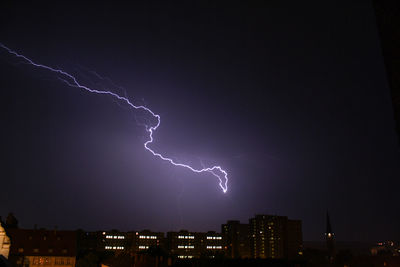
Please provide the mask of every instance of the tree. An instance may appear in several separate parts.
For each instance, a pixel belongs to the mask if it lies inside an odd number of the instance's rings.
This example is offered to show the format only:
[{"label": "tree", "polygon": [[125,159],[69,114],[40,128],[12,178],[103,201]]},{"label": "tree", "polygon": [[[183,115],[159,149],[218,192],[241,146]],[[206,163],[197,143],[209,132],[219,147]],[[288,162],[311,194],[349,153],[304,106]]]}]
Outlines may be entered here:
[{"label": "tree", "polygon": [[18,228],[18,221],[12,212],[10,212],[7,217],[6,220],[5,224],[6,228]]}]

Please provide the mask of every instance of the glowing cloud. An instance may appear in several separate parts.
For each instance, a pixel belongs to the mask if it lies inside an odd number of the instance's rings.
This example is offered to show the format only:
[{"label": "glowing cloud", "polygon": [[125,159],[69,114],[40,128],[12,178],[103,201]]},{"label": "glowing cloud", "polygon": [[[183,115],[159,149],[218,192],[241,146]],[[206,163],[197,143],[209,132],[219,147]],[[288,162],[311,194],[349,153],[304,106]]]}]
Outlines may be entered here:
[{"label": "glowing cloud", "polygon": [[141,105],[136,106],[126,97],[121,96],[111,91],[104,90],[99,90],[93,89],[79,83],[76,77],[60,69],[52,68],[52,67],[36,63],[27,57],[16,52],[12,50],[4,45],[0,43],[0,47],[1,47],[11,54],[18,58],[22,59],[27,63],[35,67],[40,68],[59,74],[62,78],[58,78],[69,86],[79,88],[87,91],[91,93],[109,95],[129,105],[131,108],[139,110],[140,109],[150,113],[153,117],[157,119],[157,123],[153,126],[146,126],[145,128],[149,135],[149,138],[144,144],[145,149],[152,153],[156,157],[160,158],[161,160],[166,161],[175,166],[183,167],[188,169],[193,172],[198,173],[206,173],[206,172],[211,174],[219,179],[219,185],[225,194],[228,188],[227,186],[228,182],[228,174],[221,166],[204,167],[201,169],[197,169],[189,165],[184,164],[176,162],[170,158],[164,156],[156,152],[148,146],[153,142],[153,134],[157,129],[160,125],[161,121],[160,116],[145,106]]}]

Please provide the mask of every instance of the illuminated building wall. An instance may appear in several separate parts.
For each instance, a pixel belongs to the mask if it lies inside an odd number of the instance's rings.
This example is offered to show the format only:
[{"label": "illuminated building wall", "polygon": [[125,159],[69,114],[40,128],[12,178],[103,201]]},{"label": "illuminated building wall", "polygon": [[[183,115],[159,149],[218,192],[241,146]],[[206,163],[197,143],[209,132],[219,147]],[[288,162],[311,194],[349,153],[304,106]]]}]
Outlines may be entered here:
[{"label": "illuminated building wall", "polygon": [[107,232],[103,231],[105,232],[102,232],[102,245],[104,250],[109,251],[122,251],[127,250],[130,245],[130,243],[128,239],[128,234],[123,232],[115,231]]},{"label": "illuminated building wall", "polygon": [[170,253],[178,258],[195,258],[200,257],[201,253],[201,248],[200,250],[201,242],[201,235],[198,233],[189,232],[184,230],[177,232],[168,232],[167,237],[168,249]]},{"label": "illuminated building wall", "polygon": [[131,250],[132,246],[133,238],[132,239],[133,234],[125,232],[113,231],[106,231],[86,232],[78,229],[77,234],[77,239],[79,253],[82,254],[90,252],[94,252],[115,251],[113,252],[127,251]]},{"label": "illuminated building wall", "polygon": [[301,221],[288,220],[288,218],[284,216],[260,215],[256,215],[255,217],[250,219],[250,242],[251,254],[253,258],[272,258],[283,259],[294,258],[302,253],[301,250],[302,239],[301,230]]},{"label": "illuminated building wall", "polygon": [[190,232],[183,230],[179,232],[167,232],[167,247],[171,254],[178,258],[183,259],[187,258],[210,257],[214,257],[217,255],[221,255],[225,253],[224,240],[221,234],[211,231],[206,233],[196,232]]},{"label": "illuminated building wall", "polygon": [[72,231],[42,230],[8,229],[11,242],[9,260],[12,266],[42,266],[53,267],[61,265],[65,267],[74,267],[76,260],[76,232]]},{"label": "illuminated building wall", "polygon": [[201,254],[208,257],[214,257],[218,255],[225,255],[226,248],[225,247],[225,241],[222,235],[222,234],[214,232],[215,231],[210,231],[204,234],[199,234],[200,238],[201,238],[200,242],[200,246]]},{"label": "illuminated building wall", "polygon": [[10,249],[10,240],[1,224],[0,225],[0,255],[5,256],[3,257],[8,258]]},{"label": "illuminated building wall", "polygon": [[226,223],[222,225],[221,230],[223,236],[225,240],[226,256],[232,258],[251,258],[250,248],[249,231],[249,224],[242,224],[238,221],[231,220]]},{"label": "illuminated building wall", "polygon": [[160,232],[153,232],[148,230],[144,230],[139,232],[134,232],[133,243],[133,251],[138,252],[147,250],[150,248],[160,247],[164,248],[164,233]]}]

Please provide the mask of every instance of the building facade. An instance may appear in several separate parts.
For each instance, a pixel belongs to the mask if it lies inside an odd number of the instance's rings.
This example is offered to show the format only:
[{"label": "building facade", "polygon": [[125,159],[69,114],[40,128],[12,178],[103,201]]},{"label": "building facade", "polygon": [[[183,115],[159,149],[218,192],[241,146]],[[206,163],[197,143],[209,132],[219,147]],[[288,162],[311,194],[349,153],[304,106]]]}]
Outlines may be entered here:
[{"label": "building facade", "polygon": [[224,240],[221,234],[211,231],[206,233],[196,232],[189,232],[185,230],[182,230],[178,232],[167,232],[167,248],[170,253],[175,257],[179,259],[183,259],[198,258],[203,257],[212,258],[216,256],[223,255],[225,251]]},{"label": "building facade", "polygon": [[200,246],[200,237],[197,233],[191,232],[184,230],[177,232],[167,232],[167,246],[168,250],[171,254],[177,258],[181,259],[192,258],[196,258],[200,257],[201,253]]},{"label": "building facade", "polygon": [[10,239],[5,230],[2,224],[0,222],[0,255],[1,255],[7,259],[9,255],[10,247]]},{"label": "building facade", "polygon": [[251,258],[250,247],[249,224],[241,224],[240,221],[231,220],[221,226],[221,231],[225,241],[226,256],[232,258]]},{"label": "building facade", "polygon": [[137,253],[138,252],[145,251],[152,248],[160,248],[164,249],[165,248],[164,239],[165,241],[164,233],[160,232],[154,232],[147,230],[142,230],[144,231],[137,232],[133,232],[133,241],[132,248],[133,252]]},{"label": "building facade", "polygon": [[36,266],[40,266],[44,265],[50,267],[62,266],[67,267],[74,267],[76,262],[76,231],[70,231],[44,230],[45,229],[36,230],[16,229],[8,229],[7,232],[9,233],[11,242],[9,260],[12,266],[21,266],[25,267]]},{"label": "building facade", "polygon": [[303,247],[302,228],[302,224],[301,220],[288,220],[287,223],[287,252],[286,257],[289,259],[294,259],[298,257],[303,255]]},{"label": "building facade", "polygon": [[101,236],[102,236],[101,240],[103,245],[102,244],[102,248],[106,251],[126,251],[130,249],[130,245],[132,240],[129,238],[129,234],[125,233],[126,232],[112,231],[103,231]]},{"label": "building facade", "polygon": [[199,236],[202,238],[200,242],[201,246],[200,248],[201,250],[201,255],[206,257],[210,257],[212,258],[217,256],[221,256],[226,254],[226,251],[225,240],[222,234],[214,232],[215,231],[211,231]]},{"label": "building facade", "polygon": [[117,231],[105,231],[87,232],[79,230],[77,232],[77,242],[78,250],[79,254],[85,254],[89,252],[105,252],[109,251],[114,252],[125,252],[130,250],[132,242],[132,237],[129,233]]},{"label": "building facade", "polygon": [[250,249],[252,258],[259,258],[263,259],[267,258],[286,259],[292,259],[302,254],[302,242],[301,221],[295,220],[289,220],[286,216],[264,215],[257,215],[249,220],[250,242]]}]

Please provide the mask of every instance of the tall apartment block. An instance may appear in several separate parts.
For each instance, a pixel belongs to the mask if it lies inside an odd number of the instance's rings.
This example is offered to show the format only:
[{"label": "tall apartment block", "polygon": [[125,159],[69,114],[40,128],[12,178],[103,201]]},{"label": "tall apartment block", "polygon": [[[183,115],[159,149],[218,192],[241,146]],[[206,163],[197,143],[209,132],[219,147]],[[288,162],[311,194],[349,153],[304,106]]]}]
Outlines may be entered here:
[{"label": "tall apartment block", "polygon": [[221,226],[221,231],[225,241],[226,251],[226,256],[232,258],[251,258],[250,247],[250,241],[249,224],[243,224],[235,220],[231,220]]},{"label": "tall apartment block", "polygon": [[252,258],[267,258],[290,259],[302,254],[302,243],[301,220],[289,220],[286,216],[264,215],[257,215],[249,220],[250,244],[251,254]]}]

